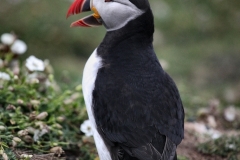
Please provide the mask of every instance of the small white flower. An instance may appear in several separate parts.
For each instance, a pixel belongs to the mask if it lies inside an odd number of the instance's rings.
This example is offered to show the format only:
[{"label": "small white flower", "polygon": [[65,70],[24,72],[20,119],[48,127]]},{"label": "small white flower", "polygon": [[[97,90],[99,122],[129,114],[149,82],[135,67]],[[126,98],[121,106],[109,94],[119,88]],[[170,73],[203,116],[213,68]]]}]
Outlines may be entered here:
[{"label": "small white flower", "polygon": [[0,79],[5,80],[10,80],[10,75],[4,72],[0,72]]},{"label": "small white flower", "polygon": [[234,144],[229,144],[228,143],[227,148],[235,150],[233,149],[236,149],[236,145]]},{"label": "small white flower", "polygon": [[13,53],[18,54],[22,54],[26,52],[27,48],[27,47],[26,43],[21,40],[18,40],[14,41],[14,42],[11,47],[12,48],[10,48]]},{"label": "small white flower", "polygon": [[86,120],[81,124],[80,129],[83,133],[85,133],[86,136],[89,137],[93,135],[93,131],[91,121],[90,120]]},{"label": "small white flower", "polygon": [[43,61],[39,59],[34,56],[30,56],[26,61],[26,67],[31,71],[44,71],[45,68],[44,63]]},{"label": "small white flower", "polygon": [[234,106],[231,106],[227,107],[224,111],[224,116],[225,120],[229,121],[230,122],[234,121],[236,117],[236,111]]},{"label": "small white flower", "polygon": [[14,40],[15,40],[15,36],[9,33],[4,33],[3,35],[2,33],[1,39],[2,43],[6,45],[10,45],[13,44]]},{"label": "small white flower", "polygon": [[221,137],[222,135],[222,133],[217,130],[211,129],[209,129],[207,133],[207,135],[208,135],[213,139],[217,139]]},{"label": "small white flower", "polygon": [[44,135],[50,131],[46,128],[42,128],[44,129],[38,130],[38,129],[34,131],[34,135],[33,138],[35,142],[39,140],[39,138],[43,136]]},{"label": "small white flower", "polygon": [[39,129],[35,129],[33,130],[34,134],[33,132],[34,136],[33,137],[34,141],[38,141],[38,139],[50,131],[49,125],[48,127],[44,122],[40,121],[36,121],[38,122],[35,122],[35,125],[39,127]]}]

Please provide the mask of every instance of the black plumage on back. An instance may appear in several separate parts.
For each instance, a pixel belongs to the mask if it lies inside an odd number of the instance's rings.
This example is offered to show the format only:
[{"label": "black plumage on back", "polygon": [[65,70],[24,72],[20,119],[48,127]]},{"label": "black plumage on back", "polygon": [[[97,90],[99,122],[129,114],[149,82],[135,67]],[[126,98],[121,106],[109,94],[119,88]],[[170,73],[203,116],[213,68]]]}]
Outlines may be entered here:
[{"label": "black plumage on back", "polygon": [[176,146],[180,143],[183,138],[184,113],[179,93],[175,84],[168,74],[164,72],[157,58],[152,45],[154,28],[152,12],[149,8],[146,12],[134,20],[130,21],[127,25],[120,29],[113,31],[109,31],[100,45],[97,50],[97,54],[102,58],[102,67],[98,70],[93,93],[93,113],[96,121],[97,129],[107,146],[113,160],[165,160],[176,159]]}]

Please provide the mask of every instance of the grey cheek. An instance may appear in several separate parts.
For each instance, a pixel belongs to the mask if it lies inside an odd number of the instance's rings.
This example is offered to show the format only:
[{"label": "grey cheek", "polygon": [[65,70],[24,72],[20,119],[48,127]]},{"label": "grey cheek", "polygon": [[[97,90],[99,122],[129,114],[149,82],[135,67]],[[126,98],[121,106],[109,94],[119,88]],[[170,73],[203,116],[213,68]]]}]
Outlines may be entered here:
[{"label": "grey cheek", "polygon": [[103,1],[105,0],[93,0],[94,2],[93,4],[97,9],[102,18],[104,26],[106,27],[107,31],[111,31],[119,29],[123,27],[130,21],[136,18],[142,14],[143,12],[143,11],[139,9],[128,1],[130,3],[127,5],[122,5],[118,3],[106,2]]},{"label": "grey cheek", "polygon": [[139,16],[144,12],[140,10],[131,10],[131,12],[127,12],[124,14],[117,18],[111,19],[111,21],[107,22],[106,21],[107,27],[106,26],[107,30],[107,31],[111,31],[119,29],[123,27],[130,21],[137,18]]}]

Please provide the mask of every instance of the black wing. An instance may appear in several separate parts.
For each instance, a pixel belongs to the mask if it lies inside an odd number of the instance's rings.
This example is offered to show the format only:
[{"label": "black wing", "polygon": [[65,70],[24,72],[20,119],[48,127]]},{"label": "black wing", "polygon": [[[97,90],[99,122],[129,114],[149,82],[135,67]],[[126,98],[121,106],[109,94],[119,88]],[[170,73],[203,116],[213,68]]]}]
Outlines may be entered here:
[{"label": "black wing", "polygon": [[[111,55],[111,57],[104,57],[103,66],[98,72],[93,93],[93,106],[94,114],[98,130],[107,145],[108,145],[111,152],[116,152],[112,155],[113,160],[121,159],[125,153],[140,160],[158,160],[166,154],[165,156],[172,156],[175,152],[176,146],[180,143],[183,138],[184,113],[181,100],[177,88],[175,84],[168,74],[163,71],[154,53],[152,52],[149,54],[136,57],[136,55],[121,56],[117,55]],[[167,153],[162,153],[164,149]]]}]

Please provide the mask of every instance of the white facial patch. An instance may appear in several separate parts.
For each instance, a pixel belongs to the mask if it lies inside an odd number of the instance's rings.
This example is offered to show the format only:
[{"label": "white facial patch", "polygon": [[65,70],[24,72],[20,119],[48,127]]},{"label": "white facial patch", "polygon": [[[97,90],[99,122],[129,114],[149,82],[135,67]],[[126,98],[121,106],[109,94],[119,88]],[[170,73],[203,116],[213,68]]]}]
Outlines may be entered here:
[{"label": "white facial patch", "polygon": [[142,14],[144,12],[143,11],[139,9],[133,4],[128,0],[114,0],[111,2],[105,2],[105,0],[91,0],[93,1],[92,4],[98,11],[104,23],[107,30],[108,31],[116,30],[121,28],[125,26],[128,22],[136,18]]}]

